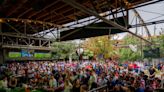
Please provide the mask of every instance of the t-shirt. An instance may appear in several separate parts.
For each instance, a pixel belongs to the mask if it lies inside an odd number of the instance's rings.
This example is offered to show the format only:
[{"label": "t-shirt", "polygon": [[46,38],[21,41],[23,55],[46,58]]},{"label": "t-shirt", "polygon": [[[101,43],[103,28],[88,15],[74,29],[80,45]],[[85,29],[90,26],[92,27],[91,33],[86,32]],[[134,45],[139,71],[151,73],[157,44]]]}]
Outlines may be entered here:
[{"label": "t-shirt", "polygon": [[[153,75],[155,73],[155,69],[149,69],[150,76],[151,75]],[[153,79],[154,76],[156,75],[152,76]]]},{"label": "t-shirt", "polygon": [[138,88],[137,87],[136,92],[144,92],[144,89],[142,88]]},{"label": "t-shirt", "polygon": [[0,88],[7,88],[7,81],[1,80],[0,83]]},{"label": "t-shirt", "polygon": [[49,83],[50,87],[57,87],[57,83],[56,79],[50,79]]}]

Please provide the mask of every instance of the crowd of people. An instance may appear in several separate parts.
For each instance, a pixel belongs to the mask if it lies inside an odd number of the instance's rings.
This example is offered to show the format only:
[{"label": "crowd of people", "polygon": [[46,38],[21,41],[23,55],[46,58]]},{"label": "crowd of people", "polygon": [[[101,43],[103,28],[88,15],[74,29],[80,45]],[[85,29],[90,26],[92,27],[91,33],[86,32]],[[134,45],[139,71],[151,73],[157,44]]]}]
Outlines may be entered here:
[{"label": "crowd of people", "polygon": [[104,85],[107,85],[108,89],[109,92],[154,92],[152,91],[159,88],[163,88],[163,78],[164,64],[160,63],[154,66],[139,62],[135,62],[131,63],[132,62],[121,63],[121,64],[115,61],[97,62],[99,61],[88,61],[76,62],[78,61],[72,62],[56,62],[43,61],[39,62],[25,62],[23,63],[15,62],[1,65],[0,68],[0,88],[11,89],[11,90],[17,87],[24,87],[27,91],[33,89],[33,90],[38,89],[42,89],[49,92],[86,92],[95,88],[100,87]]}]

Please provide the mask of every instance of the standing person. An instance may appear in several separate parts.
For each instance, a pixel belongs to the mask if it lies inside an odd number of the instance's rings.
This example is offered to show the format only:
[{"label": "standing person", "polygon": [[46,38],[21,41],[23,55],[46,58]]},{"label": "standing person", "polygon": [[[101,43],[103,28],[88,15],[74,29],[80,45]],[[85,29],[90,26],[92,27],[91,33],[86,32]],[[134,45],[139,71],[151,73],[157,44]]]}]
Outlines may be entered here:
[{"label": "standing person", "polygon": [[153,67],[152,65],[149,70],[149,74],[150,74],[149,76],[152,80],[155,76],[155,72],[156,72],[154,68]]},{"label": "standing person", "polygon": [[73,87],[73,88],[72,92],[80,92],[80,88],[81,84],[80,86],[80,80],[78,79],[76,80],[75,81]]},{"label": "standing person", "polygon": [[0,81],[0,88],[4,88],[7,89],[8,87],[8,82],[7,77],[4,77],[3,80]]},{"label": "standing person", "polygon": [[14,75],[11,79],[10,77],[9,83],[9,87],[13,89],[14,88],[17,86],[17,80],[15,76]]},{"label": "standing person", "polygon": [[57,82],[55,78],[53,77],[55,76],[51,76],[50,80],[49,81],[49,87],[48,87],[45,89],[49,92],[54,92],[57,87]]},{"label": "standing person", "polygon": [[73,86],[72,85],[68,79],[66,79],[64,85],[64,92],[71,92]]},{"label": "standing person", "polygon": [[99,86],[104,85],[106,84],[108,80],[107,79],[106,77],[105,79],[105,73],[102,73],[100,77],[98,78],[98,82],[97,82]]},{"label": "standing person", "polygon": [[97,87],[97,77],[94,71],[91,71],[91,75],[88,82],[89,88],[90,90]]},{"label": "standing person", "polygon": [[50,88],[56,88],[57,86],[57,82],[55,78],[53,77],[55,76],[51,76],[50,81],[49,79],[49,84]]},{"label": "standing person", "polygon": [[28,70],[27,66],[24,67],[25,77],[24,76],[25,83],[27,83],[28,79]]},{"label": "standing person", "polygon": [[88,89],[87,85],[82,85],[80,88],[80,92],[88,92]]}]

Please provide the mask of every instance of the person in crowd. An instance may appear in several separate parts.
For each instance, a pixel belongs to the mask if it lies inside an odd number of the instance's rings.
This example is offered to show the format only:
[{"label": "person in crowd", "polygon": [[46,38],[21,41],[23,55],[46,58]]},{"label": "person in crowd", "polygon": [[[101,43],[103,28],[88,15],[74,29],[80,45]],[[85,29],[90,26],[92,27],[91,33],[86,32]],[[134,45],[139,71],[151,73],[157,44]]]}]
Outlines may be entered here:
[{"label": "person in crowd", "polygon": [[80,92],[80,88],[81,84],[80,83],[80,79],[76,79],[74,82],[72,92]]},{"label": "person in crowd", "polygon": [[80,92],[88,92],[88,89],[87,85],[82,85],[80,88]]},{"label": "person in crowd", "polygon": [[4,88],[7,89],[8,87],[8,81],[6,76],[2,79],[4,80],[0,80],[0,88]]},{"label": "person in crowd", "polygon": [[55,76],[51,76],[50,81],[49,79],[49,84],[50,88],[56,88],[57,86],[57,82],[55,78],[53,77]]},{"label": "person in crowd", "polygon": [[[8,82],[4,77],[0,82],[0,86],[3,85],[3,87],[7,87],[14,89],[16,87],[20,87],[20,85],[25,84],[32,89],[36,89],[43,88],[50,92],[51,91],[60,92],[64,91],[65,92],[86,92],[95,88],[100,87],[107,84],[107,86],[110,92],[141,92],[145,91],[145,92],[154,90],[162,87],[163,86],[162,75],[161,76],[161,77],[155,77],[156,71],[153,67],[149,66],[150,65],[145,66],[144,63],[139,65],[143,65],[141,68],[138,64],[139,63],[126,62],[125,64],[119,63],[115,61],[110,61],[103,63],[97,61],[91,62],[93,61],[84,61],[79,64],[78,62],[54,62],[42,61],[44,62],[40,62],[12,63],[6,64],[5,67],[0,66],[0,74],[1,72],[0,78],[2,74],[3,75],[9,78]],[[129,66],[128,65],[130,64],[135,64],[140,68],[136,73],[132,70],[128,70]],[[158,74],[163,74],[164,69],[163,67],[163,63],[160,64],[161,69],[157,71],[162,72]],[[8,85],[6,86],[6,81]],[[143,71],[147,70],[147,72]]]},{"label": "person in crowd", "polygon": [[155,72],[156,72],[154,68],[153,67],[152,65],[149,70],[149,76],[152,80],[155,76]]},{"label": "person in crowd", "polygon": [[71,92],[71,91],[73,87],[73,86],[70,81],[69,78],[67,78],[64,83],[64,92]]},{"label": "person in crowd", "polygon": [[98,85],[105,85],[107,82],[108,81],[105,75],[105,73],[102,73],[100,77],[98,79],[98,83],[97,81]]},{"label": "person in crowd", "polygon": [[14,76],[12,76],[9,81],[9,87],[13,89],[16,87],[17,87],[17,78]]}]

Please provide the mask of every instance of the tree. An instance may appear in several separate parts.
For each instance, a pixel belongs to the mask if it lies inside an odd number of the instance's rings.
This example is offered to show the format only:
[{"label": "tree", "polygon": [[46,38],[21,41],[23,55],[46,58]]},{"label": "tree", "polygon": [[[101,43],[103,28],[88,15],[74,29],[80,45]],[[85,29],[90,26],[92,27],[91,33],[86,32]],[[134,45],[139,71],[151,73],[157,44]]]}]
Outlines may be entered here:
[{"label": "tree", "polygon": [[84,49],[83,56],[88,58],[89,59],[93,59],[94,55],[93,51],[91,51],[88,49],[86,49],[85,51]]},{"label": "tree", "polygon": [[103,59],[107,59],[111,57],[112,57],[113,53],[113,48],[114,50],[112,43],[112,41],[109,36],[102,36],[98,37],[90,38],[83,43],[83,46],[84,48],[89,50],[93,52],[95,56],[96,56]]},{"label": "tree", "polygon": [[76,53],[76,45],[74,43],[70,42],[55,42],[52,44],[54,48],[52,52],[53,54],[53,58],[56,59],[67,59],[72,58],[73,59],[77,59],[78,57]]},{"label": "tree", "polygon": [[159,40],[160,44],[160,47],[161,57],[164,57],[164,35],[163,33],[160,37],[160,42]]},{"label": "tree", "polygon": [[[141,58],[141,51],[140,47],[142,46],[140,46],[141,44],[141,40],[133,36],[127,35],[123,40],[123,44],[129,46],[130,44],[135,45],[137,45],[137,49],[139,49],[135,52],[133,52],[129,47],[125,48],[118,49],[120,50],[118,52],[120,56],[120,60],[123,61],[129,60],[134,61]],[[140,45],[138,45],[139,43]]]}]

